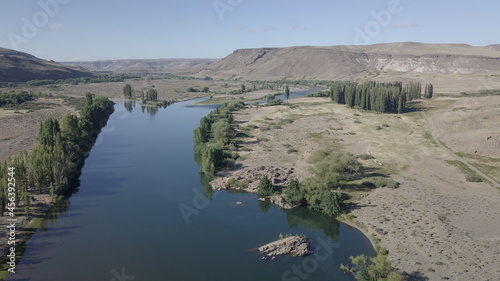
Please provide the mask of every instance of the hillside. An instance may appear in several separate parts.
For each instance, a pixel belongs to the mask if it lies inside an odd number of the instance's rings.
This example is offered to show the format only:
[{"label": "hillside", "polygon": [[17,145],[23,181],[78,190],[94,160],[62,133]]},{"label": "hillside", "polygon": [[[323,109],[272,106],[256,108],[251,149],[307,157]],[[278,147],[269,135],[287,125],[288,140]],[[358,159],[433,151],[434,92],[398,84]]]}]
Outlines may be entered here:
[{"label": "hillside", "polygon": [[221,60],[205,66],[199,66],[183,73],[200,77],[207,76],[229,79],[240,78],[252,80],[301,79],[339,80],[344,79],[356,80],[369,79],[376,77],[383,79],[384,76],[407,75],[414,77],[421,75],[439,75],[456,76],[487,75],[500,74],[500,53],[494,45],[486,47],[475,47],[464,44],[427,44],[407,42],[403,43],[380,44],[363,46],[342,46],[320,47],[305,46],[281,48],[239,49]]},{"label": "hillside", "polygon": [[89,61],[85,61],[61,62],[66,65],[83,67],[93,71],[110,71],[118,73],[144,73],[153,72],[172,73],[182,71],[195,66],[208,64],[218,60],[215,59],[125,59],[121,60],[111,60]]},{"label": "hillside", "polygon": [[95,75],[91,72],[81,67],[75,67],[65,66],[55,62],[41,59],[29,54],[13,50],[2,48],[0,48],[0,82],[25,82],[31,80],[58,79],[63,79],[83,77],[91,77]]}]

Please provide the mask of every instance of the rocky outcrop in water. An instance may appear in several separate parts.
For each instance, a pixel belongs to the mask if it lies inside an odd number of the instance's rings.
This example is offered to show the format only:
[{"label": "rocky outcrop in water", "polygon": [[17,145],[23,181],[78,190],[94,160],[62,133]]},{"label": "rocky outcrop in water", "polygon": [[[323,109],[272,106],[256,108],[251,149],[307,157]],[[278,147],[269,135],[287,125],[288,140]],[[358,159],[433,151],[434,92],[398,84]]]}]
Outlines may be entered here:
[{"label": "rocky outcrop in water", "polygon": [[264,253],[269,257],[273,257],[279,255],[286,255],[288,254],[294,257],[301,257],[309,255],[314,252],[309,249],[309,245],[306,238],[298,235],[286,237],[262,246],[258,248],[259,252]]}]

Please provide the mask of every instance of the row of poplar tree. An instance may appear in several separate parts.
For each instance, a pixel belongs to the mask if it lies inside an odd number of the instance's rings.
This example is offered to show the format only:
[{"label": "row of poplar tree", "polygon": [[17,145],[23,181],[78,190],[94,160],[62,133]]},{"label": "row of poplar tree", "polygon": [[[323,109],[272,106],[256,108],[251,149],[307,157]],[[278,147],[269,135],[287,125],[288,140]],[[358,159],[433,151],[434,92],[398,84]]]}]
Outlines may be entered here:
[{"label": "row of poplar tree", "polygon": [[[334,82],[330,89],[329,94],[331,100],[340,104],[345,104],[351,108],[358,107],[364,110],[371,110],[383,113],[401,113],[405,111],[407,101],[422,98],[422,85],[418,82],[413,82],[405,85],[401,82],[377,82],[373,81],[361,83],[340,81]],[[425,86],[424,98],[433,98],[433,85],[429,84]]]},{"label": "row of poplar tree", "polygon": [[30,152],[25,151],[16,156],[9,159],[0,164],[0,206],[3,215],[8,201],[7,194],[7,175],[8,168],[15,168],[16,206],[22,200],[25,212],[29,212],[30,202],[33,194],[43,194],[50,193],[53,199],[56,195],[65,193],[71,189],[77,181],[81,172],[84,162],[101,130],[114,110],[114,103],[107,98],[101,97],[96,97],[92,94],[87,94],[85,104],[80,111],[80,117],[69,114],[63,117],[60,125],[57,119],[49,119],[41,123],[39,130],[38,146]]}]

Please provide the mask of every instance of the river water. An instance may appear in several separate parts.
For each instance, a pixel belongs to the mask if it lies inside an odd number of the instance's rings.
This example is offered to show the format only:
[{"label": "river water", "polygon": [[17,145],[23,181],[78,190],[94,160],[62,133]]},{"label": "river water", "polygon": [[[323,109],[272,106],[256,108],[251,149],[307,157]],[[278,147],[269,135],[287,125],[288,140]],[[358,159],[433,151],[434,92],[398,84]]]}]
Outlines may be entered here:
[{"label": "river water", "polygon": [[[26,250],[14,273],[7,280],[88,281],[159,280],[218,280],[355,280],[352,276],[339,270],[340,263],[349,264],[349,256],[361,254],[374,255],[373,249],[368,239],[358,231],[322,214],[307,209],[281,210],[265,202],[257,201],[257,195],[224,191],[210,192],[203,185],[193,153],[193,130],[198,126],[200,118],[208,114],[215,106],[193,106],[189,100],[153,112],[138,105],[119,103],[87,159],[80,178],[81,183],[77,193],[56,207],[44,224],[27,243]],[[278,257],[274,260],[263,260],[254,248],[277,239],[280,234],[305,234],[311,241],[316,254],[305,258]]]}]

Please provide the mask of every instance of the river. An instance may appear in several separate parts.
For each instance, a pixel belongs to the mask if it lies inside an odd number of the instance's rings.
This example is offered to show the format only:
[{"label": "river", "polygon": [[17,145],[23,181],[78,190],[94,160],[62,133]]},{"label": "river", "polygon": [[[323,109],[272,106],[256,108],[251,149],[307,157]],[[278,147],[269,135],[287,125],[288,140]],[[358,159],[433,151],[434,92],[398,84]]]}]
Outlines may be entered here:
[{"label": "river", "polygon": [[[97,280],[110,281],[133,280],[159,281],[166,280],[218,280],[355,280],[352,276],[339,270],[340,263],[349,264],[349,256],[361,254],[373,255],[374,251],[368,239],[360,232],[329,217],[307,209],[281,210],[272,205],[257,200],[257,195],[227,191],[207,192],[203,187],[193,152],[193,130],[198,126],[200,118],[208,114],[215,106],[193,106],[191,100],[154,111],[142,109],[139,104],[118,104],[87,159],[80,178],[80,187],[70,198],[59,205],[26,244],[26,250],[15,271],[7,280],[39,280],[56,281]],[[254,248],[277,239],[280,234],[305,234],[312,242],[316,254],[305,258],[278,257],[274,260],[263,260]]]}]

